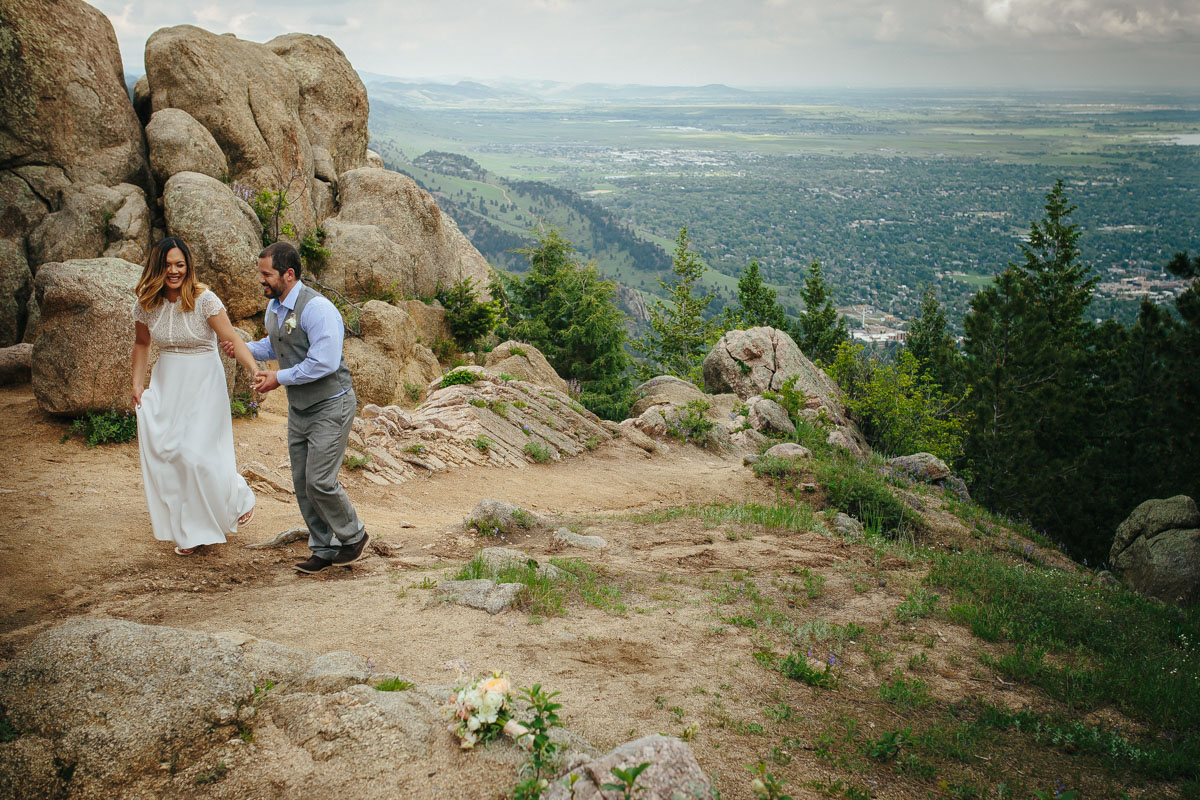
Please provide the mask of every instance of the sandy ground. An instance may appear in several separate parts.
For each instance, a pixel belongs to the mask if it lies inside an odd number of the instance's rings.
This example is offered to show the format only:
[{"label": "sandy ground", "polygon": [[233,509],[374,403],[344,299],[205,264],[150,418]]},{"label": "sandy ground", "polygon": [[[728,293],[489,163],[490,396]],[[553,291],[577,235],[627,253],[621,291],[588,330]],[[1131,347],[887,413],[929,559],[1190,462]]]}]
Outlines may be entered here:
[{"label": "sandy ground", "polygon": [[[252,524],[228,542],[183,559],[151,535],[135,444],[86,448],[78,438],[62,441],[67,425],[40,413],[28,387],[0,388],[0,666],[44,628],[73,615],[102,616],[216,632],[235,630],[317,652],[348,649],[380,672],[397,673],[423,686],[452,684],[455,671],[508,670],[519,687],[540,683],[561,693],[566,726],[602,749],[654,731],[686,737],[725,798],[752,797],[746,766],[763,760],[788,779],[793,798],[822,796],[804,786],[836,781],[845,767],[818,755],[818,737],[844,724],[845,709],[852,708],[859,737],[903,724],[896,712],[878,700],[878,686],[912,659],[938,702],[980,697],[1017,709],[1032,699],[979,665],[986,647],[962,630],[929,620],[894,625],[894,610],[922,578],[918,565],[816,532],[785,533],[748,525],[715,525],[692,515],[647,514],[680,506],[774,501],[774,490],[734,458],[679,445],[653,457],[618,439],[574,460],[522,469],[468,468],[384,489],[343,470],[343,482],[373,537],[390,546],[388,558],[375,553],[356,565],[306,577],[291,570],[308,552],[302,543],[268,551],[243,548],[301,523],[291,495],[263,492]],[[543,618],[516,611],[494,616],[446,603],[436,588],[484,545],[517,546],[539,559],[578,558],[597,568],[619,596],[607,609],[571,595],[564,615]],[[500,542],[464,531],[462,522],[480,498],[510,501],[609,540],[601,553],[557,547],[546,530]],[[860,641],[830,642],[814,658],[836,658],[842,677],[837,693],[786,680],[761,662],[796,647],[787,631],[812,622],[861,626]],[[272,397],[257,420],[234,421],[238,462],[259,461],[287,477],[283,398]],[[893,778],[889,769],[870,792],[873,797],[926,797],[932,785]],[[968,537],[956,518],[934,511],[934,538]],[[1005,767],[983,762],[968,767],[979,784],[995,783]],[[815,593],[800,586],[811,575],[819,576]]]}]

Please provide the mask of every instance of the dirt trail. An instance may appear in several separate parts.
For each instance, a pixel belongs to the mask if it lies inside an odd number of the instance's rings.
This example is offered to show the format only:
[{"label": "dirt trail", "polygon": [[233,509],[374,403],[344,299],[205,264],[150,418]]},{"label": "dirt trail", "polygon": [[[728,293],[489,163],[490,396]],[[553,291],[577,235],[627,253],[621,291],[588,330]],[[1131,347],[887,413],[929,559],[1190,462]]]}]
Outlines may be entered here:
[{"label": "dirt trail", "polygon": [[[351,497],[374,537],[389,547],[352,567],[302,577],[290,567],[308,554],[303,542],[270,551],[243,548],[301,522],[290,494],[260,493],[256,520],[230,542],[182,559],[150,533],[136,444],[87,448],[77,439],[61,441],[67,426],[40,413],[27,386],[0,391],[0,665],[46,628],[72,615],[101,616],[215,632],[236,631],[316,652],[348,650],[382,673],[394,673],[425,687],[447,686],[462,671],[508,670],[519,687],[538,683],[560,693],[566,727],[602,750],[655,731],[685,738],[724,798],[751,798],[746,765],[769,762],[796,799],[829,796],[852,772],[863,797],[913,798],[937,795],[932,778],[843,760],[822,749],[842,740],[851,751],[876,733],[915,724],[928,709],[903,713],[880,700],[881,685],[902,675],[918,676],[929,702],[946,709],[971,697],[1015,710],[1040,702],[1028,689],[1000,679],[991,666],[1001,650],[936,617],[899,621],[895,609],[918,588],[927,565],[902,552],[850,542],[827,533],[817,517],[787,530],[685,514],[628,514],[691,505],[775,501],[775,491],[735,459],[680,445],[654,457],[619,439],[574,460],[522,469],[469,468],[382,489],[356,473],[343,473]],[[510,612],[494,616],[448,603],[437,588],[485,545],[521,548],[535,559],[579,558],[574,575],[595,574],[594,584],[566,586],[560,613]],[[488,496],[511,501],[608,540],[600,552],[558,547],[547,529],[503,541],[468,534],[461,524],[477,501]],[[238,462],[259,461],[287,478],[283,397],[271,397],[258,420],[234,422]],[[927,490],[923,546],[956,546],[974,536]],[[987,787],[1008,779],[1008,755],[939,764],[954,781]],[[836,664],[836,692],[782,677],[779,666],[785,657],[805,656],[811,668]],[[1060,766],[1051,753],[1037,769],[1056,776]],[[516,778],[498,776],[500,790]]]},{"label": "dirt trail", "polygon": [[[270,539],[275,533],[302,522],[290,494],[259,494],[257,515],[246,531],[194,558],[175,557],[168,544],[153,539],[144,500],[136,443],[88,448],[76,437],[62,441],[67,425],[40,412],[27,386],[0,390],[0,453],[0,517],[8,523],[0,528],[0,584],[4,586],[0,608],[0,633],[10,648],[49,622],[70,614],[89,613],[113,598],[140,595],[144,603],[161,591],[195,587],[197,592],[232,586],[297,586],[302,594],[311,590],[312,581],[297,577],[289,564],[305,551],[299,544],[288,550],[247,550],[240,545]],[[342,472],[347,489],[373,536],[391,545],[402,562],[419,567],[439,563],[430,550],[462,536],[459,524],[482,497],[497,497],[547,514],[605,514],[635,509],[741,499],[754,485],[741,463],[688,447],[674,447],[668,455],[651,457],[619,439],[590,454],[556,464],[518,469],[466,468],[393,487],[379,487],[354,474]],[[270,397],[258,419],[234,421],[238,462],[259,461],[288,479],[285,440],[286,419],[280,398]],[[355,576],[383,567],[378,563],[354,571]]]}]

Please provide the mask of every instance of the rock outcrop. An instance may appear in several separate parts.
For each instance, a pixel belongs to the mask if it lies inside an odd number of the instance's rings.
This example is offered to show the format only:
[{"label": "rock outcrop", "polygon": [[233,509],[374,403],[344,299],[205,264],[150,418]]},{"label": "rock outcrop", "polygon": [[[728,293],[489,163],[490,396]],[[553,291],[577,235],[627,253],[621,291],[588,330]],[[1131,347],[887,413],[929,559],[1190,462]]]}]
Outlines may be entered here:
[{"label": "rock outcrop", "polygon": [[42,263],[105,256],[139,260],[150,232],[145,196],[152,189],[142,129],[126,94],[121,56],[111,24],[100,11],[78,0],[47,3],[36,0],[12,0],[0,8],[0,65],[4,66],[0,89],[0,105],[4,110],[0,135],[0,347],[31,340],[35,331],[27,328],[38,318],[36,304],[31,301],[32,280]]},{"label": "rock outcrop", "polygon": [[837,385],[807,358],[787,333],[770,327],[758,327],[745,330],[732,330],[723,335],[706,357],[702,366],[705,388],[712,393],[733,392],[743,399],[769,391],[778,392],[789,378],[796,376],[795,389],[810,397],[819,397],[828,408],[840,410]]},{"label": "rock outcrop", "polygon": [[431,196],[406,175],[373,168],[360,168],[341,173],[338,186],[339,212],[325,222],[326,246],[331,252],[321,278],[333,288],[352,297],[390,289],[406,297],[433,297],[439,286],[448,287],[465,278],[471,279],[485,297],[490,280],[490,266],[468,241],[453,220],[441,211]]},{"label": "rock outcrop", "polygon": [[[0,743],[0,793],[15,800],[68,796],[85,800],[116,797],[249,797],[279,800],[300,796],[320,800],[348,797],[379,800],[401,797],[474,797],[515,782],[526,750],[503,737],[463,758],[440,712],[450,687],[414,686],[398,691],[376,690],[382,680],[399,676],[374,674],[358,657],[342,650],[318,655],[235,632],[216,634],[109,619],[79,618],[43,633],[0,672],[0,707],[17,735]],[[600,785],[612,780],[611,768],[650,764],[637,781],[644,798],[709,798],[712,790],[689,747],[679,740],[655,735],[628,742],[603,755],[568,731],[553,737],[562,744],[566,768],[550,785],[545,797],[602,799]],[[474,588],[460,584],[453,589],[464,595]]]},{"label": "rock outcrop", "polygon": [[1194,500],[1183,494],[1171,498],[1149,500],[1139,505],[1118,528],[1110,553],[1110,563],[1136,591],[1172,603],[1189,604],[1200,601],[1200,513]]},{"label": "rock outcrop", "polygon": [[150,216],[144,192],[137,186],[123,183],[110,188],[94,184],[75,184],[64,189],[60,194],[59,209],[48,215],[29,236],[29,251],[31,263],[38,264],[76,259],[107,257],[120,258],[136,263],[143,263],[150,248]]},{"label": "rock outcrop", "polygon": [[42,315],[41,332],[33,346],[32,361],[32,387],[41,409],[53,414],[77,416],[87,412],[130,408],[129,363],[134,335],[134,325],[131,313],[135,287],[142,271],[140,266],[118,259],[93,259],[44,264],[35,279],[36,296]]},{"label": "rock outcrop", "polygon": [[662,406],[682,407],[695,400],[708,400],[707,396],[695,385],[678,377],[667,375],[662,375],[650,379],[635,387],[634,392],[636,399],[630,411],[630,416],[635,418],[640,416],[649,409]]},{"label": "rock outcrop", "polygon": [[509,340],[499,345],[486,355],[484,367],[494,375],[508,375],[555,390],[564,394],[568,392],[567,382],[560,377],[538,349],[528,344]]},{"label": "rock outcrop", "polygon": [[[448,689],[414,687],[404,691],[376,691],[368,666],[348,652],[314,654],[235,633],[219,635],[105,619],[77,619],[42,634],[0,673],[0,705],[20,736],[0,744],[0,794],[14,798],[194,797],[201,785],[219,780],[217,796],[268,798],[381,798],[439,796],[439,780],[453,780],[448,796],[459,796],[457,787],[494,785],[497,771],[514,776],[525,750],[504,740],[476,751],[470,759],[455,759],[451,778],[430,780],[430,764],[445,763],[456,751],[439,710]],[[254,737],[249,748],[238,734]]]},{"label": "rock outcrop", "polygon": [[29,304],[33,294],[33,277],[22,248],[18,242],[10,239],[0,239],[0,347],[7,347],[20,342],[27,328],[30,312]]},{"label": "rock outcrop", "polygon": [[417,327],[411,317],[401,309],[378,300],[371,300],[364,305],[359,317],[360,337],[347,337],[344,341],[344,357],[353,377],[355,392],[360,408],[368,404],[384,406],[405,398],[410,391],[414,394],[422,393],[431,380],[440,377],[441,371],[435,356],[427,347],[417,343]]},{"label": "rock outcrop", "polygon": [[706,800],[712,796],[711,785],[687,744],[676,738],[653,734],[618,746],[605,755],[571,767],[568,776],[552,783],[544,796],[547,800],[604,800],[615,795],[610,791],[603,791],[603,786],[614,782],[611,770],[615,767],[626,770],[644,763],[650,764],[638,778],[639,797],[658,800]]},{"label": "rock outcrop", "polygon": [[22,343],[6,347],[0,348],[0,386],[27,383],[31,380],[32,344]]},{"label": "rock outcrop", "polygon": [[164,186],[173,175],[183,172],[199,173],[220,180],[228,175],[229,169],[228,160],[209,131],[187,112],[176,108],[165,108],[153,114],[146,128],[146,133],[151,169],[158,186]]},{"label": "rock outcrop", "polygon": [[361,416],[354,421],[350,440],[352,449],[370,457],[363,470],[367,479],[380,484],[401,483],[412,477],[444,471],[463,464],[517,467],[525,467],[543,458],[556,459],[577,456],[611,439],[612,435],[596,416],[561,393],[520,380],[503,380],[478,367],[462,367],[458,370],[477,376],[474,382],[441,387],[441,378],[427,386],[427,400],[410,414],[397,407],[364,406]]},{"label": "rock outcrop", "polygon": [[254,191],[287,189],[290,207],[285,217],[301,235],[317,226],[311,183],[314,172],[311,142],[301,118],[300,84],[289,64],[266,46],[227,35],[219,36],[189,24],[157,30],[146,42],[145,63],[153,114],[171,108],[184,110],[207,130],[228,160],[229,177]]},{"label": "rock outcrop", "polygon": [[262,311],[266,304],[257,278],[257,257],[262,248],[261,225],[250,206],[217,179],[196,172],[182,172],[173,175],[164,188],[163,206],[169,231],[188,243],[198,279],[206,283],[224,302],[231,319],[240,320]]},{"label": "rock outcrop", "polygon": [[331,183],[343,172],[365,166],[368,140],[367,122],[369,109],[366,88],[339,47],[327,37],[296,33],[290,33],[272,39],[264,45],[288,64],[299,85],[299,106],[300,118],[312,147],[321,149],[331,162],[332,174],[317,172],[317,177]]},{"label": "rock outcrop", "polygon": [[0,127],[0,163],[26,180],[47,208],[55,203],[53,190],[71,184],[111,186],[128,182],[150,191],[149,175],[142,129],[127,95],[121,56],[111,23],[102,12],[80,0],[59,0],[53,4],[34,0],[8,0],[0,13],[4,31],[4,79],[0,83],[0,107],[4,107],[5,121]]}]

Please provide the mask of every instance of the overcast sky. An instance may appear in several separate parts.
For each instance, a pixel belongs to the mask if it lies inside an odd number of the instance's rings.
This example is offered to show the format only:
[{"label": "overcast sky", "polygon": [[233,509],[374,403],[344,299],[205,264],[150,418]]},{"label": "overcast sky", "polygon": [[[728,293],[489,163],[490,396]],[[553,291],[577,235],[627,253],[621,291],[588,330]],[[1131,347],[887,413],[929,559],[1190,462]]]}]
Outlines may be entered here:
[{"label": "overcast sky", "polygon": [[112,0],[91,1],[112,20],[128,70],[141,72],[144,41],[158,27],[188,24],[261,42],[290,30],[321,34],[334,39],[357,69],[409,78],[544,79],[574,82],[681,84],[725,83],[736,86],[885,86],[1172,87],[1200,89],[1200,0],[693,0],[367,0],[350,3],[333,0],[212,0],[174,3]]}]

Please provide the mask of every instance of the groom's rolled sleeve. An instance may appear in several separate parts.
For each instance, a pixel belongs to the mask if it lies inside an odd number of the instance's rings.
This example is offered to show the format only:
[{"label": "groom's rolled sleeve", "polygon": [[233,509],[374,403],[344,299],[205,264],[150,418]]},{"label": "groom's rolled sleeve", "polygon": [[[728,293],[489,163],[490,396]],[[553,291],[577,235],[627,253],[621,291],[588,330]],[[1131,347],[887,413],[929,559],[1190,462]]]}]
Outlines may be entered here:
[{"label": "groom's rolled sleeve", "polygon": [[344,332],[342,317],[331,302],[318,302],[314,300],[305,306],[299,323],[309,340],[309,349],[304,360],[292,367],[278,371],[276,376],[279,383],[285,386],[309,383],[332,373],[338,368],[341,360]]},{"label": "groom's rolled sleeve", "polygon": [[246,343],[249,351],[256,361],[262,362],[276,359],[276,355],[268,337],[264,337],[263,339]]}]

